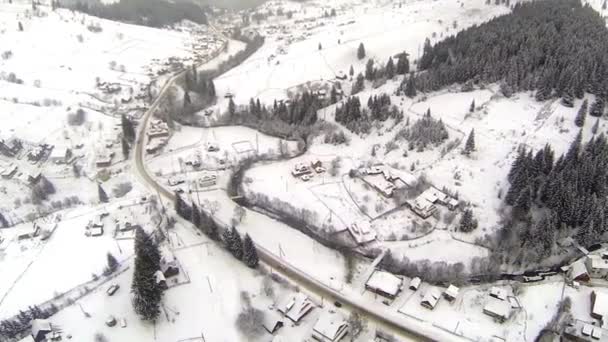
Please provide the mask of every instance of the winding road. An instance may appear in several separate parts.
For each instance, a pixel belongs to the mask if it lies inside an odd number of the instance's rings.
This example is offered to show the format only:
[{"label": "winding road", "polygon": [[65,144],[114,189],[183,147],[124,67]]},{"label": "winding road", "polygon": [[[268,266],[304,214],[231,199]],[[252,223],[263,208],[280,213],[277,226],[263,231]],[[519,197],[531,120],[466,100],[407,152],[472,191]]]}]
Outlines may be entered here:
[{"label": "winding road", "polygon": [[[368,301],[362,298],[346,295],[321,282],[311,275],[306,273],[292,265],[259,244],[256,244],[260,260],[265,264],[302,288],[323,298],[331,303],[338,301],[349,311],[358,312],[367,320],[376,324],[380,330],[391,333],[407,341],[465,341],[466,339],[436,327],[427,322],[422,322],[396,312],[393,308],[385,307],[380,304]],[[165,188],[152,177],[144,161],[144,142],[150,119],[162,103],[167,92],[179,77],[187,71],[183,70],[173,75],[160,90],[156,98],[142,118],[139,124],[138,138],[135,145],[134,162],[135,166],[134,171],[141,181],[146,184],[161,196],[173,203],[175,199],[174,194]]]}]

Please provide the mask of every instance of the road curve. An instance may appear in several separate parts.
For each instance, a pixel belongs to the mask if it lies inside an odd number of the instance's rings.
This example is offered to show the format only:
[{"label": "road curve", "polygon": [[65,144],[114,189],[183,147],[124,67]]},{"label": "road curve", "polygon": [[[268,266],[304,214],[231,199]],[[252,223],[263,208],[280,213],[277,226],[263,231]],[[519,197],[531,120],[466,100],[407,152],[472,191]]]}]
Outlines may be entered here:
[{"label": "road curve", "polygon": [[[389,310],[374,303],[370,303],[360,298],[354,298],[344,294],[319,281],[312,276],[295,267],[260,245],[255,243],[261,262],[277,271],[294,283],[318,295],[331,302],[338,301],[352,311],[358,311],[368,320],[376,323],[395,335],[414,341],[465,341],[465,339],[436,327],[429,323],[416,320]],[[162,102],[165,94],[178,78],[184,74],[184,70],[173,75],[164,85],[153,102],[140,121],[138,139],[136,140],[134,157],[135,169],[137,173],[145,183],[157,191],[160,195],[173,203],[175,199],[174,194],[162,186],[150,175],[144,162],[144,146],[145,136],[150,119]]]}]

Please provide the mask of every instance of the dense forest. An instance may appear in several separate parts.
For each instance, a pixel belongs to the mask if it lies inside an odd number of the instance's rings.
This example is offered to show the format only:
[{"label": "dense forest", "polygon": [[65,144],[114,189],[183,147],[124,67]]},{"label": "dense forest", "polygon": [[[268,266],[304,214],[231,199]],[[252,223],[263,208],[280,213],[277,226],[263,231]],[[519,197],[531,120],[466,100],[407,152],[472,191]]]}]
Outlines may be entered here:
[{"label": "dense forest", "polygon": [[[500,243],[498,247],[507,258],[514,258],[517,263],[538,262],[554,253],[554,245],[560,238],[571,236],[581,245],[586,247],[602,241],[602,236],[607,232],[608,213],[605,208],[608,204],[606,199],[608,174],[608,141],[603,134],[592,137],[588,143],[582,144],[582,133],[579,133],[571,144],[567,152],[555,161],[554,150],[548,145],[536,152],[521,148],[508,174],[508,179],[511,185],[504,199],[506,204],[512,208],[510,216],[498,239]],[[513,253],[520,247],[524,247],[524,253]]]},{"label": "dense forest", "polygon": [[593,93],[604,99],[608,96],[608,31],[603,18],[588,5],[583,6],[578,0],[541,0],[516,4],[511,14],[501,16],[481,25],[469,28],[432,46],[428,38],[425,43],[423,55],[419,61],[419,71],[414,82],[405,79],[401,89],[406,90],[408,82],[420,91],[433,91],[454,83],[479,82],[502,82],[503,93],[508,96],[513,92],[535,90],[537,99],[544,100],[553,97],[563,97],[565,104],[571,104],[574,97],[582,98],[585,92]]},{"label": "dense forest", "polygon": [[115,20],[123,22],[154,27],[161,27],[179,22],[185,19],[196,23],[203,24],[207,24],[207,18],[201,6],[188,1],[182,1],[170,2],[163,0],[121,0],[118,2],[110,4],[104,4],[100,2],[94,2],[90,1],[64,2],[59,2],[65,7],[91,15],[111,20]]}]

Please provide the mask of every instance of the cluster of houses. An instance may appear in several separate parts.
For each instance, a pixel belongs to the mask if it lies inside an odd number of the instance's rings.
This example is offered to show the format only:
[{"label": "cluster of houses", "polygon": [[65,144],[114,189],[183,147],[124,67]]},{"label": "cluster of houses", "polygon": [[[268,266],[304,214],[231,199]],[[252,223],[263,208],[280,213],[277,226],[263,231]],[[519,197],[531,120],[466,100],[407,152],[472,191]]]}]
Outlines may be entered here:
[{"label": "cluster of houses", "polygon": [[608,341],[608,293],[602,290],[593,290],[590,295],[591,307],[590,316],[597,321],[596,322],[592,322],[575,319],[570,320],[564,330],[563,334],[568,340],[584,342]]},{"label": "cluster of houses", "polygon": [[442,191],[432,186],[426,190],[412,201],[405,202],[412,211],[422,218],[425,219],[433,215],[438,210],[436,205],[441,205],[446,207],[452,211],[457,209],[459,202],[454,198]]},{"label": "cluster of houses", "polygon": [[326,172],[326,170],[323,165],[323,163],[319,160],[313,160],[309,165],[305,163],[299,163],[295,165],[292,171],[292,177],[299,178],[304,181],[308,181],[312,179],[314,173],[319,174]]},{"label": "cluster of houses", "polygon": [[22,141],[16,138],[13,138],[6,140],[0,138],[0,153],[8,157],[16,157],[23,148],[23,144]]},{"label": "cluster of houses", "polygon": [[567,266],[567,271],[568,279],[572,282],[575,287],[581,282],[587,282],[594,278],[599,279],[604,279],[608,278],[608,251],[603,251],[593,254],[589,254],[577,260],[569,266]]},{"label": "cluster of houses", "polygon": [[[265,314],[263,324],[264,328],[271,334],[275,334],[289,321],[296,325],[300,323],[316,306],[307,295],[300,293],[290,294],[278,300],[275,306],[276,311],[272,311]],[[311,334],[312,340],[323,342],[337,342],[343,339],[348,333],[348,323],[344,317],[340,314],[331,310],[322,312],[313,327]],[[276,335],[272,342],[283,341],[281,335]]]},{"label": "cluster of houses", "polygon": [[31,323],[31,334],[24,339],[19,342],[45,342],[62,341],[62,332],[60,328],[47,320],[39,319],[34,319]]},{"label": "cluster of houses", "polygon": [[115,94],[119,93],[122,89],[121,85],[118,83],[101,81],[97,82],[96,87],[105,94]]},{"label": "cluster of houses", "polygon": [[104,232],[104,224],[103,219],[108,216],[109,216],[109,212],[103,212],[96,216],[94,220],[89,221],[87,225],[85,230],[85,234],[86,236],[95,237],[103,236]]},{"label": "cluster of houses", "polygon": [[152,121],[147,131],[148,141],[146,147],[146,151],[149,153],[155,153],[167,144],[169,137],[170,133],[168,125],[166,122],[157,119]]}]

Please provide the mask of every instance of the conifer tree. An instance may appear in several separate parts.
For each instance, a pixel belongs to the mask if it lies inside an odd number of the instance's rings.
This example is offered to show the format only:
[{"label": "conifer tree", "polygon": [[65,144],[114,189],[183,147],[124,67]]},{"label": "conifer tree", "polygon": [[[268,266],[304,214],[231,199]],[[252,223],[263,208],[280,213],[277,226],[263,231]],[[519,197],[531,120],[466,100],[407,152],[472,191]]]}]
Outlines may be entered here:
[{"label": "conifer tree", "polygon": [[363,75],[364,74],[359,73],[357,76],[356,80],[352,87],[352,91],[351,92],[353,95],[358,93],[364,89],[365,87],[365,79]]},{"label": "conifer tree", "polygon": [[469,155],[476,149],[475,144],[475,140],[474,129],[472,129],[467,139],[463,153],[468,156]]},{"label": "conifer tree", "polygon": [[246,265],[251,268],[256,268],[259,262],[259,259],[257,254],[257,250],[254,243],[248,234],[246,234],[243,243],[243,260]]},{"label": "conifer tree", "polygon": [[228,111],[231,117],[232,116],[236,113],[236,106],[232,98],[230,98],[229,102]]},{"label": "conifer tree", "polygon": [[24,30],[23,25],[21,22],[18,22],[18,31],[22,32]]},{"label": "conifer tree", "polygon": [[354,76],[354,69],[352,65],[351,65],[349,70],[349,74],[351,78]]},{"label": "conifer tree", "polygon": [[322,50],[322,44],[320,43],[318,43],[318,49],[319,51]]},{"label": "conifer tree", "polygon": [[0,228],[6,228],[10,225],[9,224],[4,215],[5,214],[0,213]]},{"label": "conifer tree", "polygon": [[585,99],[582,104],[579,110],[575,119],[575,125],[578,127],[583,127],[586,119],[588,103],[587,99]]},{"label": "conifer tree", "polygon": [[190,220],[192,215],[191,210],[192,210],[190,206],[184,201],[180,194],[176,192],[175,195],[176,198],[175,203],[175,210],[179,216],[187,220]]},{"label": "conifer tree", "polygon": [[129,158],[130,148],[129,144],[125,138],[124,137],[121,139],[122,147],[122,151],[124,159],[126,160]]},{"label": "conifer tree", "polygon": [[399,55],[399,58],[397,63],[396,72],[397,74],[402,75],[408,74],[410,71],[410,67],[407,53],[403,51],[403,53]]},{"label": "conifer tree", "polygon": [[603,99],[600,97],[598,97],[591,107],[589,114],[590,115],[594,117],[600,117],[602,116],[604,112],[604,108],[605,104]]},{"label": "conifer tree", "polygon": [[135,312],[139,315],[142,320],[149,321],[155,321],[160,313],[160,302],[162,298],[162,289],[156,281],[155,274],[160,268],[160,252],[157,244],[152,237],[145,232],[141,227],[137,227],[135,237],[135,257],[133,277],[131,290],[132,292],[132,304]]},{"label": "conifer tree", "polygon": [[387,78],[390,79],[392,79],[395,75],[395,66],[392,57],[389,57],[385,69]]},{"label": "conifer tree", "polygon": [[133,143],[135,140],[136,133],[132,122],[123,114],[121,117],[121,123],[123,134],[123,136],[128,142]]},{"label": "conifer tree", "polygon": [[100,184],[98,184],[98,193],[99,201],[102,203],[108,203],[109,199],[107,194]]},{"label": "conifer tree", "polygon": [[478,224],[476,219],[474,218],[473,213],[471,209],[465,209],[461,218],[461,219],[459,227],[460,231],[465,232],[470,232],[477,228]]},{"label": "conifer tree", "polygon": [[359,60],[363,60],[366,56],[366,51],[364,46],[363,43],[360,43],[360,44],[357,51],[357,56]]},{"label": "conifer tree", "polygon": [[188,90],[184,91],[184,95],[183,104],[184,108],[189,107],[187,106],[191,105],[191,100]]},{"label": "conifer tree", "polygon": [[416,96],[417,92],[416,88],[415,79],[413,73],[411,73],[408,78],[407,83],[405,90],[405,95],[410,98],[414,98]]},{"label": "conifer tree", "polygon": [[197,205],[193,203],[191,213],[191,217],[190,219],[192,223],[195,227],[200,228],[201,226],[201,214],[199,209]]},{"label": "conifer tree", "polygon": [[600,120],[598,117],[595,123],[592,127],[592,134],[596,135],[599,129],[599,126]]},{"label": "conifer tree", "polygon": [[366,64],[365,77],[367,80],[371,81],[375,79],[375,74],[376,72],[374,67],[374,63],[373,59],[370,58]]},{"label": "conifer tree", "polygon": [[470,113],[473,113],[475,110],[475,100],[472,100],[469,110]]},{"label": "conifer tree", "polygon": [[119,264],[117,260],[112,254],[108,252],[107,255],[107,267],[108,271],[110,274],[115,272],[118,269],[119,265]]}]

